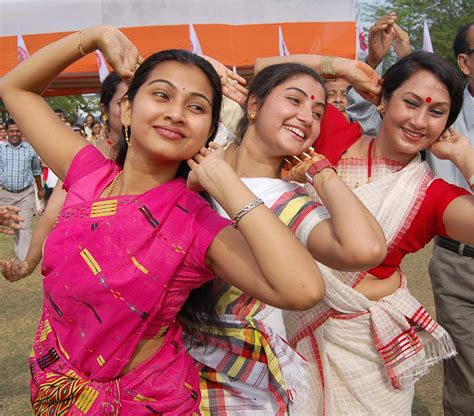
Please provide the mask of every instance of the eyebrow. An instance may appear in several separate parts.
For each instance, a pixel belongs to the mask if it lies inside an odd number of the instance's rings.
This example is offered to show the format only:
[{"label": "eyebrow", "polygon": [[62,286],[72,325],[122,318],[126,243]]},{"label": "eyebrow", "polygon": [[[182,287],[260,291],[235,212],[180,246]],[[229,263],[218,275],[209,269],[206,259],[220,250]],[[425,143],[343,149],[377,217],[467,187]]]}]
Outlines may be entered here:
[{"label": "eyebrow", "polygon": [[[425,99],[424,99],[415,93],[410,91],[405,94],[410,94],[422,101],[425,101]],[[437,101],[439,102],[434,101],[430,104],[444,104],[450,106],[450,103],[445,101]]]},{"label": "eyebrow", "polygon": [[[170,87],[175,90],[179,90],[178,89],[174,84],[169,81],[165,79],[156,79],[151,81],[146,85],[151,85],[155,83],[164,83],[168,85]],[[189,93],[193,96],[194,96],[202,98],[208,102],[211,107],[212,107],[211,101],[203,94],[198,92],[193,92]]]},{"label": "eyebrow", "polygon": [[[305,96],[305,97],[309,98],[308,94],[304,91],[301,89],[297,87],[289,87],[285,89],[286,91],[290,90],[294,90],[299,92]],[[317,104],[323,107],[324,108],[326,107],[326,103],[321,101],[315,101],[315,104]]]}]

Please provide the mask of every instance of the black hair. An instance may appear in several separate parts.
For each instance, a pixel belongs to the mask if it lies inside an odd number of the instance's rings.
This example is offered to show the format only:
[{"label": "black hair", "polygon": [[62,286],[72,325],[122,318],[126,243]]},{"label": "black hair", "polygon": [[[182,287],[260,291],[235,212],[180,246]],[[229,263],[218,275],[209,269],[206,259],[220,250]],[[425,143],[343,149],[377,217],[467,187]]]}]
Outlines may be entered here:
[{"label": "black hair", "polygon": [[100,104],[101,104],[108,110],[112,99],[116,92],[119,85],[123,82],[121,78],[113,71],[105,78],[101,86]]},{"label": "black hair", "polygon": [[458,55],[464,53],[474,46],[469,44],[467,34],[471,27],[474,27],[474,22],[471,22],[459,28],[454,40],[453,47],[454,54],[457,59]]},{"label": "black hair", "polygon": [[[153,69],[158,65],[165,62],[176,62],[200,69],[209,81],[212,91],[212,102],[211,125],[212,133],[208,139],[206,145],[214,138],[217,132],[222,101],[222,88],[219,76],[210,63],[201,57],[186,50],[171,49],[156,53],[147,58],[137,69],[127,92],[128,100],[132,103],[141,86],[147,81]],[[186,335],[191,347],[205,343],[206,336],[193,329],[195,324],[199,326],[204,324],[221,328],[222,324],[216,309],[217,298],[213,293],[213,282],[209,281],[202,286],[191,291],[186,301],[179,312],[179,318],[186,330]],[[123,126],[118,144],[119,148],[116,161],[123,168],[128,148],[125,139],[125,129]],[[186,180],[190,170],[185,160],[179,166],[176,174],[176,178],[180,177]],[[210,197],[205,193],[200,194],[212,204]],[[131,130],[128,126],[128,135],[131,136]]]},{"label": "black hair", "polygon": [[389,101],[394,91],[417,72],[424,70],[433,74],[447,89],[451,99],[451,103],[447,121],[445,128],[450,127],[456,119],[461,109],[463,102],[463,84],[455,67],[450,63],[434,53],[418,51],[408,55],[397,62],[389,68],[383,77],[382,90],[382,97]]},{"label": "black hair", "polygon": [[56,114],[65,114],[65,111],[63,109],[59,108],[55,108],[54,111]]},{"label": "black hair", "polygon": [[7,120],[5,124],[5,128],[8,129],[9,126],[12,125],[16,125],[16,123],[14,119],[11,118],[7,119]]},{"label": "black hair", "polygon": [[237,128],[236,137],[237,144],[241,141],[247,130],[249,123],[247,116],[248,102],[252,96],[256,97],[258,102],[258,108],[262,107],[268,96],[274,88],[292,78],[302,75],[307,75],[311,77],[322,86],[325,96],[325,102],[327,93],[324,81],[319,74],[310,67],[296,63],[283,63],[268,66],[259,72],[254,79],[249,87],[247,99],[243,107],[244,111],[244,115],[240,121]]},{"label": "black hair", "polygon": [[[128,100],[132,103],[139,89],[147,80],[151,71],[160,63],[172,61],[199,68],[207,78],[211,86],[213,94],[212,101],[212,119],[211,123],[212,129],[212,133],[206,143],[210,142],[215,136],[217,132],[222,100],[222,88],[219,76],[210,63],[203,58],[186,50],[171,49],[156,53],[147,58],[138,68],[129,87],[127,94]],[[119,149],[116,161],[122,168],[125,161],[128,146],[125,140],[124,128],[122,128],[121,136],[119,142]],[[184,160],[179,166],[176,177],[180,177],[187,179],[190,169]],[[128,126],[128,132],[130,138],[131,130]]]}]

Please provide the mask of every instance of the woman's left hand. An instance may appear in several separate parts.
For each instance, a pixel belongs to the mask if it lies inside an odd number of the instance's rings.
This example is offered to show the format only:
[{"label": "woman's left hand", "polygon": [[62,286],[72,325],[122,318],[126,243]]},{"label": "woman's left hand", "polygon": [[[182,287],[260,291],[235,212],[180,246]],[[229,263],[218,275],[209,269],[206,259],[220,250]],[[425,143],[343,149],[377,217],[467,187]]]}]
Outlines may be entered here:
[{"label": "woman's left hand", "polygon": [[97,40],[97,47],[103,54],[108,63],[112,66],[116,73],[126,82],[130,82],[136,70],[143,61],[143,59],[135,46],[123,32],[111,26],[99,26],[100,34]]},{"label": "woman's left hand", "polygon": [[456,155],[456,154],[460,155],[464,153],[465,151],[471,147],[469,142],[467,138],[460,134],[453,128],[449,128],[440,136],[438,140],[433,143],[429,149],[438,159],[451,160],[452,162]]},{"label": "woman's left hand", "polygon": [[287,156],[284,160],[282,165],[281,174],[281,179],[288,181],[292,181],[300,183],[307,183],[306,176],[305,176],[308,169],[311,165],[320,160],[325,159],[323,155],[317,153],[310,148],[305,152],[301,155],[297,156]]},{"label": "woman's left hand", "polygon": [[223,95],[232,100],[236,101],[238,104],[243,105],[247,97],[248,90],[243,86],[247,84],[245,79],[228,68],[225,65],[213,58],[205,55],[200,55],[205,59],[212,65],[220,77],[222,85],[222,91]]},{"label": "woman's left hand", "polygon": [[6,206],[0,206],[0,233],[10,235],[14,235],[16,231],[21,229],[21,224],[19,223],[25,220],[17,214],[22,210],[15,206]]}]

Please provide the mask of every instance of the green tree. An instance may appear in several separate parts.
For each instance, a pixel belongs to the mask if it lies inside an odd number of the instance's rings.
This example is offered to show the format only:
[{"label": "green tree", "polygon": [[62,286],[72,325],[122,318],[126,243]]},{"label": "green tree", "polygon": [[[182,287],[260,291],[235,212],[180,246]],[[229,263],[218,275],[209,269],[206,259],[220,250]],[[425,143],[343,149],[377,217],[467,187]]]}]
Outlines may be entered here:
[{"label": "green tree", "polygon": [[[76,125],[79,116],[79,112],[86,113],[95,113],[100,110],[99,103],[99,98],[97,94],[88,94],[86,95],[73,95],[67,96],[47,97],[46,100],[53,109],[61,109],[65,112],[67,120]],[[8,113],[5,109],[4,103],[0,99],[0,120],[6,121]]]},{"label": "green tree", "polygon": [[50,106],[54,109],[58,108],[64,110],[67,120],[76,125],[80,111],[86,113],[96,113],[99,109],[99,97],[95,94],[89,94],[87,95],[73,95],[67,96],[47,97],[46,100]]},{"label": "green tree", "polygon": [[[434,1],[412,0],[399,0],[373,1],[361,0],[356,6],[364,21],[374,23],[379,17],[393,10],[397,15],[397,23],[410,34],[411,43],[415,50],[421,50],[423,41],[423,27],[425,19],[428,24],[434,52],[456,64],[452,47],[456,32],[464,24],[474,21],[474,9],[472,0],[442,0]],[[387,61],[396,59],[393,55]]]}]

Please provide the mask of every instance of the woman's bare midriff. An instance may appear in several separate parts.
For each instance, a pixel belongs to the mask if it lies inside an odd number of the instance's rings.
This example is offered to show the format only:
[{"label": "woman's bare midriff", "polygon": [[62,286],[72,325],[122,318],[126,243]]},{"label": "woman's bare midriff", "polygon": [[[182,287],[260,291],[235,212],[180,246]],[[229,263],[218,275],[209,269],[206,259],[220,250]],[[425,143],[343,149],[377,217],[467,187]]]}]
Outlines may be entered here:
[{"label": "woman's bare midriff", "polygon": [[393,275],[388,278],[384,279],[376,278],[378,277],[368,274],[356,285],[354,289],[359,292],[365,296],[370,300],[377,301],[386,296],[393,294],[400,286],[400,281],[401,277],[399,272],[397,270]]},{"label": "woman's bare midriff", "polygon": [[124,367],[120,374],[122,376],[129,372],[138,366],[146,361],[156,353],[160,348],[163,344],[164,336],[157,339],[144,339],[140,341],[128,364]]}]

